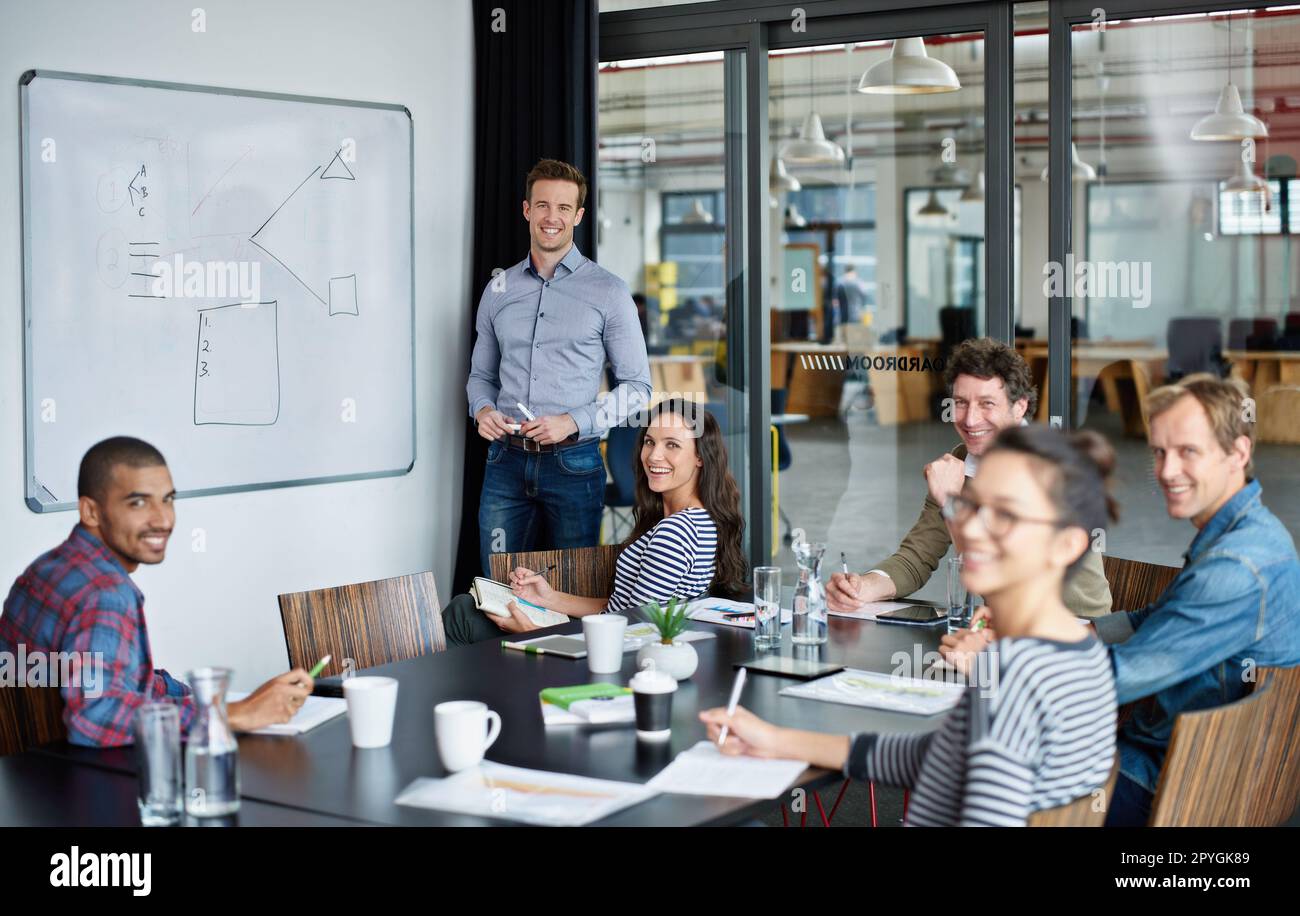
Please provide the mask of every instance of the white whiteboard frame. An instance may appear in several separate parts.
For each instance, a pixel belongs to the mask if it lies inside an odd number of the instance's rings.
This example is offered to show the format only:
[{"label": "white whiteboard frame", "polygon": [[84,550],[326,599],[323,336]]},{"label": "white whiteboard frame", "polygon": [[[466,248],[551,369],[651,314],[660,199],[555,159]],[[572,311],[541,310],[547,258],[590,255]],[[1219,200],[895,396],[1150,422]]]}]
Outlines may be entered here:
[{"label": "white whiteboard frame", "polygon": [[20,199],[22,244],[24,355],[24,488],[26,505],[36,514],[77,509],[78,501],[42,501],[38,490],[44,490],[35,476],[34,457],[34,431],[38,412],[33,401],[33,354],[31,336],[32,312],[32,279],[31,196],[28,165],[29,117],[28,87],[35,79],[56,79],[111,84],[186,92],[196,92],[327,105],[400,111],[407,116],[409,128],[408,138],[410,194],[408,220],[411,255],[410,300],[411,376],[411,462],[404,468],[354,474],[346,474],[177,491],[177,498],[218,495],[236,492],[379,478],[405,475],[413,469],[417,455],[417,400],[415,344],[414,147],[413,117],[409,108],[402,104],[369,102],[118,77],[34,69],[23,72],[19,80],[20,98]]}]

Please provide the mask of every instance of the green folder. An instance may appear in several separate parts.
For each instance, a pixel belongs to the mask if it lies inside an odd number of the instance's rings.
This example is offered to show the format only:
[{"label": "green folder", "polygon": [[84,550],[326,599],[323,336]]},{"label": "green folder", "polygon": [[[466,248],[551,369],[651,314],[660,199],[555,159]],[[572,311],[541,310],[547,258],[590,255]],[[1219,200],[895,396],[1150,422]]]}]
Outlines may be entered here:
[{"label": "green folder", "polygon": [[614,697],[631,694],[631,689],[607,683],[588,683],[573,686],[546,688],[539,692],[542,701],[566,710],[575,702],[606,697]]}]

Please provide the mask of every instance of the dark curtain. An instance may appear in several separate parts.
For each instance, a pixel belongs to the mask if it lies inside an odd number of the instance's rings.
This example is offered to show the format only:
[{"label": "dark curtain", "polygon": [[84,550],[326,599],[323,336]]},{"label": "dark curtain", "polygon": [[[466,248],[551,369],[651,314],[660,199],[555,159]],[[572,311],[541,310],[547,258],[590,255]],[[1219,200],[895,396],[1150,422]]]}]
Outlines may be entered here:
[{"label": "dark curtain", "polygon": [[[479,297],[495,268],[507,268],[526,257],[530,238],[521,213],[527,171],[541,158],[558,158],[579,167],[589,183],[584,220],[575,230],[575,242],[584,255],[593,256],[592,234],[595,223],[595,142],[597,43],[598,33],[597,0],[474,0],[475,80],[475,151],[473,251],[468,308],[471,315],[467,354],[472,350]],[[468,588],[473,576],[480,575],[477,518],[487,444],[474,429],[462,388],[457,394],[466,411],[462,520],[452,593],[444,594],[444,601]]]}]

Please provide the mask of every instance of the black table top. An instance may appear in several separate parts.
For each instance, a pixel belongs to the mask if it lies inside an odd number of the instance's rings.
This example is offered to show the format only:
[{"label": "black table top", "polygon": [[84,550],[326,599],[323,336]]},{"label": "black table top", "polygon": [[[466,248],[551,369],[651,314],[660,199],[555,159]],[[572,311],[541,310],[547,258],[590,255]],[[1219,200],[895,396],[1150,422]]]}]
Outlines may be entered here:
[{"label": "black table top", "polygon": [[[625,684],[635,671],[635,653],[626,653],[620,674],[591,675],[584,661],[504,650],[496,640],[370,669],[365,674],[393,676],[400,682],[393,740],[387,749],[353,749],[346,717],[339,717],[299,737],[240,736],[241,793],[246,800],[284,806],[331,817],[389,825],[460,825],[493,823],[488,820],[394,805],[393,800],[413,779],[446,775],[436,751],[432,711],[435,703],[458,699],[481,700],[503,717],[500,737],[485,756],[503,764],[632,782],[646,782],[681,752],[706,737],[698,711],[727,703],[735,674],[734,664],[754,657],[752,630],[696,623],[717,637],[694,642],[700,665],[691,679],[682,682],[673,700],[672,738],[658,743],[639,741],[632,726],[544,726],[537,696],[542,688],[600,681]],[[924,653],[936,651],[943,627],[908,627],[831,617],[828,645],[792,648],[787,623],[781,653],[813,657],[861,669],[918,676]],[[778,725],[840,733],[860,731],[909,732],[934,730],[943,719],[780,696],[779,690],[797,681],[751,671],[740,703]],[[664,795],[624,810],[600,822],[604,825],[679,826],[735,823],[770,809],[772,801]],[[123,774],[134,774],[134,753],[129,749],[97,750],[57,744],[32,752]],[[810,767],[797,784],[816,788],[839,775]],[[547,632],[580,632],[577,620]],[[134,782],[128,792],[134,818]]]},{"label": "black table top", "polygon": [[[31,753],[0,759],[0,826],[47,827],[111,827],[140,825],[136,798],[138,780],[132,775]],[[248,799],[243,799],[238,814],[225,818],[185,819],[188,826],[271,826],[294,827],[337,826],[366,826],[360,822]]]}]

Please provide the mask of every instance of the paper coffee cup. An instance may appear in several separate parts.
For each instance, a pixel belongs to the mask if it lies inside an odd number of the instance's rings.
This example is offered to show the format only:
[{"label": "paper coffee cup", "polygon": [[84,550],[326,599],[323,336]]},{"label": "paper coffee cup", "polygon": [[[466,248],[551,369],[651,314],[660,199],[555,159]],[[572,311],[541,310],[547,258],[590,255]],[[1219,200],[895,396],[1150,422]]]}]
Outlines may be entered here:
[{"label": "paper coffee cup", "polygon": [[583,631],[589,670],[594,673],[615,673],[622,669],[627,618],[617,614],[595,614],[582,617]]},{"label": "paper coffee cup", "polygon": [[639,738],[658,740],[667,739],[671,734],[671,712],[673,695],[677,689],[677,681],[666,672],[655,669],[653,660],[647,660],[646,666],[630,680],[629,685],[633,692],[637,734]]}]

